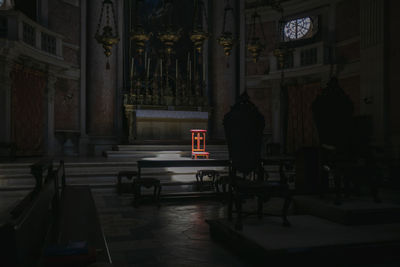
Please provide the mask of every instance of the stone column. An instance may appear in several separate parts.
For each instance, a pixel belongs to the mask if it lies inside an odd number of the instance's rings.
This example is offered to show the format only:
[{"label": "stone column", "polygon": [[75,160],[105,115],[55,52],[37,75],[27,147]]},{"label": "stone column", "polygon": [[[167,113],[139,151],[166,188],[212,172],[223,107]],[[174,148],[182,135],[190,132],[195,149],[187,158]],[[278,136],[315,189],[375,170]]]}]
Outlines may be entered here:
[{"label": "stone column", "polygon": [[237,14],[239,15],[239,19],[235,21],[237,22],[235,23],[239,23],[237,28],[239,32],[240,38],[239,42],[238,52],[237,54],[238,60],[237,64],[239,64],[239,71],[238,75],[239,79],[239,94],[242,94],[245,90],[246,76],[245,78],[246,58],[246,32],[245,11],[245,1],[243,1],[237,0],[237,6],[239,10],[238,10]]},{"label": "stone column", "polygon": [[54,126],[54,106],[55,84],[57,80],[57,79],[55,75],[51,73],[49,73],[46,91],[47,93],[47,145],[46,143],[47,149],[47,156],[51,156],[55,155],[56,151],[55,127]]},{"label": "stone column", "polygon": [[87,0],[82,0],[80,5],[81,9],[81,20],[80,47],[82,48],[80,51],[80,72],[81,70],[80,77],[80,127],[79,150],[79,154],[83,155],[87,154],[88,138],[87,133],[86,114],[87,116],[86,108],[87,110],[86,102],[87,80],[86,76],[87,66],[87,55],[86,51],[87,43]]},{"label": "stone column", "polygon": [[[110,68],[108,71],[106,68],[107,59],[104,53],[103,47],[94,39],[101,10],[102,1],[96,0],[87,0],[87,59],[87,81],[86,96],[88,105],[86,110],[87,114],[87,133],[91,138],[96,137],[111,137],[115,135],[115,118],[117,73],[117,50],[115,46],[113,47],[112,54],[109,58]],[[116,9],[115,1],[114,6]],[[110,19],[112,23],[114,22]],[[111,17],[111,9],[110,14]]]},{"label": "stone column", "polygon": [[378,0],[364,0],[360,2],[360,37],[361,41],[360,62],[361,103],[361,113],[371,115],[373,120],[373,143],[380,145],[384,144],[385,130],[385,113],[384,104],[385,100],[384,67],[384,1]]},{"label": "stone column", "polygon": [[273,80],[271,81],[272,87],[272,123],[271,127],[272,129],[272,139],[274,143],[283,143],[281,131],[282,133],[281,120],[281,91],[280,80]]},{"label": "stone column", "polygon": [[0,142],[11,142],[11,82],[10,73],[12,69],[11,63],[6,59],[4,61],[0,59],[0,122],[4,127],[0,127]]},{"label": "stone column", "polygon": [[116,68],[117,72],[116,88],[116,92],[115,97],[116,97],[115,120],[115,128],[117,132],[118,139],[122,140],[124,135],[123,130],[123,120],[124,116],[123,107],[123,100],[124,78],[123,80],[124,74],[124,62],[123,43],[124,25],[123,16],[124,4],[123,6],[124,1],[115,1],[115,6],[116,14],[119,19],[117,25],[121,40],[120,41],[120,45],[118,45],[114,51],[117,58],[116,60],[117,64]]}]

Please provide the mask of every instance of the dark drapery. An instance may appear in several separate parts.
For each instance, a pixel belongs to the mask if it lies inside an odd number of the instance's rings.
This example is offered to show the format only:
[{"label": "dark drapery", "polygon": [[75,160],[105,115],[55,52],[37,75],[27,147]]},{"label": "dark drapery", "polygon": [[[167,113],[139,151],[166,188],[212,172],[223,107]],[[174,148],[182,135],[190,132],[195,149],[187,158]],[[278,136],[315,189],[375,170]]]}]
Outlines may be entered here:
[{"label": "dark drapery", "polygon": [[23,65],[15,65],[10,74],[12,83],[11,120],[12,127],[11,128],[12,141],[16,144],[17,150],[17,155],[29,156],[42,155],[44,150],[44,137],[45,133],[44,124],[45,109],[44,111],[45,98],[46,76],[43,72],[22,66]]},{"label": "dark drapery", "polygon": [[321,91],[321,86],[319,82],[300,85],[290,85],[287,87],[288,91],[288,108],[287,143],[287,153],[295,153],[300,147],[318,145],[318,134],[313,121],[311,105],[314,100]]}]

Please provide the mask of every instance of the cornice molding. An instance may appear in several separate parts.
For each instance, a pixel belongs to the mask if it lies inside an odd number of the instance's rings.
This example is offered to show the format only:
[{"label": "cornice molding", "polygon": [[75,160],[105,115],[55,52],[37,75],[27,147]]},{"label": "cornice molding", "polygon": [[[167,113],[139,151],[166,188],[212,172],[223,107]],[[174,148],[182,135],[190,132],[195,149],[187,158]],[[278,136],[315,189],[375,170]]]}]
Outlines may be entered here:
[{"label": "cornice molding", "polygon": [[18,41],[13,41],[5,40],[5,47],[1,52],[7,51],[7,54],[4,55],[7,62],[11,63],[22,60],[22,61],[27,60],[33,64],[42,65],[43,69],[47,69],[50,73],[51,72],[58,77],[61,77],[76,80],[80,78],[80,71],[79,67],[72,64],[64,61],[62,57],[55,56],[49,54]]},{"label": "cornice molding", "polygon": [[[308,1],[300,0],[292,0],[281,3],[284,10],[284,16],[287,17],[295,16],[302,13],[311,12],[311,10],[314,14],[316,10],[321,10],[328,7],[333,4],[335,4],[341,0],[306,0]],[[269,6],[262,6],[257,8],[257,11],[261,17],[262,22],[272,21],[276,21],[281,18],[281,14]],[[254,8],[249,8],[245,10],[246,17],[250,18],[252,13],[254,12]]]}]

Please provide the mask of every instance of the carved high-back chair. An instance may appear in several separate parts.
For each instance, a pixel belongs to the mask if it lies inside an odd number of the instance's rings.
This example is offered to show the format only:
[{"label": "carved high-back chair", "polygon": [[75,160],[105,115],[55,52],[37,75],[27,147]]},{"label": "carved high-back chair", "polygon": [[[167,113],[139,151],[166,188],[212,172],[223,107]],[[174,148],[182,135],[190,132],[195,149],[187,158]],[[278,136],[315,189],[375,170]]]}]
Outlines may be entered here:
[{"label": "carved high-back chair", "polygon": [[224,117],[223,123],[228,147],[230,162],[230,169],[228,217],[231,221],[234,205],[236,209],[237,215],[235,226],[237,230],[242,230],[242,203],[246,198],[253,197],[257,198],[257,214],[260,219],[263,215],[263,203],[271,197],[273,193],[278,193],[279,196],[285,197],[285,203],[281,214],[285,227],[290,225],[286,217],[288,208],[290,203],[290,196],[287,182],[270,182],[264,178],[261,154],[263,130],[265,126],[264,118],[255,105],[250,101],[246,92],[240,96],[239,100]]},{"label": "carved high-back chair", "polygon": [[[321,162],[323,166],[328,166],[333,174],[334,178],[336,198],[334,203],[341,204],[341,191],[342,177],[346,176],[346,171],[351,160],[351,129],[353,109],[353,104],[351,100],[339,85],[336,77],[332,77],[327,86],[317,98],[313,101],[312,106],[313,118],[318,132],[321,149]],[[322,182],[326,184],[328,177],[328,173],[322,169]],[[323,191],[327,189],[320,188]],[[346,178],[344,182],[348,181]]]}]

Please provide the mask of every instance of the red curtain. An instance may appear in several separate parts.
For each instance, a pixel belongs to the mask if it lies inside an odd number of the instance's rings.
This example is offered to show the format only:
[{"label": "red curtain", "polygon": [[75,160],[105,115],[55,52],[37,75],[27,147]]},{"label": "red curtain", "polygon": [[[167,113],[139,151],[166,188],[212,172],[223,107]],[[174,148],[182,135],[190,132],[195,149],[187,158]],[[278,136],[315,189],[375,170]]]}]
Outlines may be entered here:
[{"label": "red curtain", "polygon": [[45,73],[16,64],[10,74],[12,83],[12,138],[17,147],[17,155],[29,156],[42,155],[44,150],[44,138],[45,130],[44,125],[45,113],[44,109],[45,97],[46,77]]},{"label": "red curtain", "polygon": [[313,101],[322,90],[320,83],[313,83],[309,84],[288,86],[288,121],[287,144],[287,151],[290,153],[295,153],[300,147],[318,145],[318,134],[313,121],[311,106]]}]

